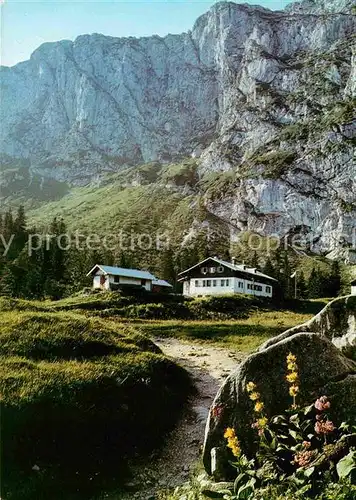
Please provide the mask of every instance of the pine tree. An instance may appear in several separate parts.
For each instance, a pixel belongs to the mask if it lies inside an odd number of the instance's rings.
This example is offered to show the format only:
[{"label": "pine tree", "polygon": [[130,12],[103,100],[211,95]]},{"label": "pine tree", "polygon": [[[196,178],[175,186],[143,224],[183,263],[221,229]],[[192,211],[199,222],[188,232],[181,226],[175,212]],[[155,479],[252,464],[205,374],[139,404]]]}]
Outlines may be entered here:
[{"label": "pine tree", "polygon": [[24,270],[18,266],[14,264],[9,264],[5,269],[0,281],[0,295],[4,295],[12,297],[19,297],[23,296],[23,282]]},{"label": "pine tree", "polygon": [[336,260],[332,262],[332,264],[329,278],[328,289],[328,293],[327,295],[332,297],[336,297],[340,294],[341,286],[341,275],[339,262]]},{"label": "pine tree", "polygon": [[324,284],[325,286],[325,284],[323,276],[320,271],[319,268],[313,268],[309,278],[308,285],[308,297],[311,298],[319,298],[323,296],[323,289],[325,289]]},{"label": "pine tree", "polygon": [[307,287],[304,274],[303,271],[300,271],[297,277],[297,297],[300,299],[304,299],[306,298],[308,294]]},{"label": "pine tree", "polygon": [[251,267],[257,269],[259,268],[259,261],[258,256],[256,250],[253,254],[251,261]]},{"label": "pine tree", "polygon": [[12,245],[12,249],[13,255],[18,256],[26,244],[28,237],[26,218],[24,208],[23,206],[20,206],[17,213],[15,220],[13,222],[13,229],[14,237]]},{"label": "pine tree", "polygon": [[278,278],[276,271],[269,257],[267,259],[264,266],[263,267],[262,272],[267,275],[273,277]]},{"label": "pine tree", "polygon": [[177,269],[175,264],[175,260],[173,252],[171,249],[166,249],[162,254],[160,261],[160,265],[161,273],[162,278],[166,280],[173,285],[175,284],[177,275]]}]

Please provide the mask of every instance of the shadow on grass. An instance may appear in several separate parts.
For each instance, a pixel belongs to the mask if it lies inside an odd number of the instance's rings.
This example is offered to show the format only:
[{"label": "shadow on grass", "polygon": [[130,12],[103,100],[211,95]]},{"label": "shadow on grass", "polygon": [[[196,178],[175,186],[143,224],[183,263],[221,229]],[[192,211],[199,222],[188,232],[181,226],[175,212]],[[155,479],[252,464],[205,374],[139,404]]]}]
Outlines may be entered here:
[{"label": "shadow on grass", "polygon": [[272,337],[284,331],[286,327],[270,326],[264,326],[259,324],[253,325],[226,323],[216,323],[206,324],[197,322],[186,324],[182,323],[156,324],[145,324],[139,327],[146,335],[161,337],[170,337],[184,339],[211,341],[215,342],[227,340],[233,341],[233,337],[260,337],[267,338]]}]

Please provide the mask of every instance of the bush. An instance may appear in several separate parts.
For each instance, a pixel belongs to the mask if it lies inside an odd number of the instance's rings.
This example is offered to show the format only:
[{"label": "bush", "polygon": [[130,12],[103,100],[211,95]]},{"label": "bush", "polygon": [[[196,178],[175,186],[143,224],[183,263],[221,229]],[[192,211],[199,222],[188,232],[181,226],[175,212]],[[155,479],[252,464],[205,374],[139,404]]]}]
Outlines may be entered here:
[{"label": "bush", "polygon": [[187,306],[191,314],[194,319],[217,319],[240,318],[248,317],[249,313],[259,307],[268,307],[270,304],[270,300],[247,295],[238,294],[240,295],[206,296],[208,297],[197,298],[187,304]]}]

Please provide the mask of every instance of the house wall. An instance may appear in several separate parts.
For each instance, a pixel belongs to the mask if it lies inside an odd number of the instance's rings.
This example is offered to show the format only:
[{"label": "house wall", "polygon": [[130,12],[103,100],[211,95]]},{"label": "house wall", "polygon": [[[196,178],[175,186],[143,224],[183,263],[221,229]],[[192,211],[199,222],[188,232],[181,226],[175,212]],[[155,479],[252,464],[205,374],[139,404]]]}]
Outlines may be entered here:
[{"label": "house wall", "polygon": [[[141,286],[141,278],[127,277],[120,276],[119,279],[119,283],[115,282],[115,278],[112,274],[109,277],[109,282],[112,283],[118,284],[127,285]],[[150,291],[152,287],[152,281],[150,280],[146,280],[146,285],[145,283],[144,288],[148,291]]]},{"label": "house wall", "polygon": [[[110,288],[109,279],[108,281],[108,276],[103,273],[103,272],[99,270],[93,277],[93,288],[96,289],[102,289],[109,290]],[[102,286],[101,280],[104,279],[105,277],[105,281],[103,285]]]},{"label": "house wall", "polygon": [[351,295],[356,295],[356,285],[352,285],[351,288]]},{"label": "house wall", "polygon": [[[110,290],[110,285],[115,283],[116,284],[130,285],[141,286],[141,278],[125,277],[119,276],[119,283],[115,282],[115,277],[112,275],[105,275],[102,271],[98,271],[93,278],[93,288],[96,289],[100,288],[101,289]],[[148,291],[150,291],[152,287],[152,281],[147,279],[144,288]],[[103,275],[105,278],[105,283],[101,286],[101,278]]]},{"label": "house wall", "polygon": [[[272,297],[273,289],[271,285],[267,285],[256,281],[243,280],[243,279],[229,276],[231,277],[217,278],[203,278],[191,279],[184,282],[183,291],[184,295],[193,296],[198,296],[231,294],[235,293],[250,294],[255,296]],[[261,290],[255,288],[261,286]],[[266,287],[269,287],[270,291],[267,291]],[[202,286],[205,281],[206,286]],[[210,281],[210,286],[207,285]]]}]

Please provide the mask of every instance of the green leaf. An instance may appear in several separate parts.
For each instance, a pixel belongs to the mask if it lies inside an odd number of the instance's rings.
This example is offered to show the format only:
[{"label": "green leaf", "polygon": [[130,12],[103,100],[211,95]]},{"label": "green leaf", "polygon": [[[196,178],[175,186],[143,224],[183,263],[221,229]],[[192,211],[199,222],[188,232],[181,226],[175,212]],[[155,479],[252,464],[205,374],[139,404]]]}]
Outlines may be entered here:
[{"label": "green leaf", "polygon": [[342,479],[348,478],[351,474],[353,470],[356,470],[356,451],[351,450],[348,455],[347,455],[338,462],[336,467],[339,478]]},{"label": "green leaf", "polygon": [[306,407],[305,409],[304,407],[304,415],[306,415],[311,412],[314,408],[314,403],[312,404],[311,405]]},{"label": "green leaf", "polygon": [[309,478],[313,473],[315,469],[315,467],[310,467],[304,470],[304,475]]},{"label": "green leaf", "polygon": [[293,438],[294,439],[297,441],[298,441],[299,436],[297,432],[293,430],[292,431],[290,428],[289,433]]}]

